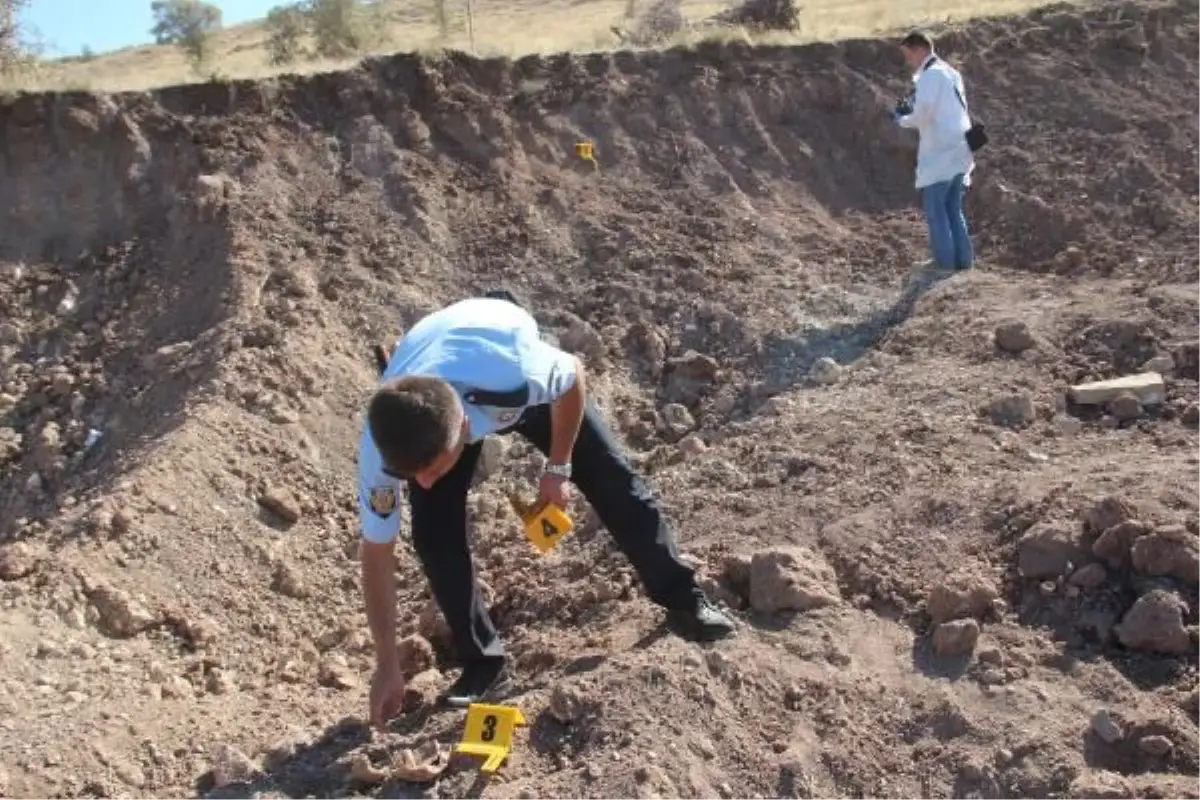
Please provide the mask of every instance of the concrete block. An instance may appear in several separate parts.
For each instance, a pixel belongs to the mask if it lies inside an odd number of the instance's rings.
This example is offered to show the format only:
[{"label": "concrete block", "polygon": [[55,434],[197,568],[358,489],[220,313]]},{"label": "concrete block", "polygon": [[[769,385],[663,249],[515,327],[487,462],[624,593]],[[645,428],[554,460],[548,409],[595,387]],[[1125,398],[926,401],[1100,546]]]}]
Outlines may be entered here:
[{"label": "concrete block", "polygon": [[1074,403],[1086,405],[1103,405],[1125,392],[1133,393],[1144,405],[1159,405],[1165,401],[1165,383],[1160,373],[1148,372],[1114,379],[1088,383],[1071,387],[1069,394]]}]

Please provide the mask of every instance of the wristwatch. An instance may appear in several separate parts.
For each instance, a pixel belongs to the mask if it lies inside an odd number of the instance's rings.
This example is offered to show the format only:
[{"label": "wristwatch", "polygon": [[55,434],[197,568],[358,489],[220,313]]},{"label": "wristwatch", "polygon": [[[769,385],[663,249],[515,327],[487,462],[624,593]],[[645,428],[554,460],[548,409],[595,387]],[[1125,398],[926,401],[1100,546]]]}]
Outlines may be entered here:
[{"label": "wristwatch", "polygon": [[571,463],[557,464],[551,462],[547,462],[544,468],[544,473],[552,475],[566,479],[570,479],[572,474]]}]

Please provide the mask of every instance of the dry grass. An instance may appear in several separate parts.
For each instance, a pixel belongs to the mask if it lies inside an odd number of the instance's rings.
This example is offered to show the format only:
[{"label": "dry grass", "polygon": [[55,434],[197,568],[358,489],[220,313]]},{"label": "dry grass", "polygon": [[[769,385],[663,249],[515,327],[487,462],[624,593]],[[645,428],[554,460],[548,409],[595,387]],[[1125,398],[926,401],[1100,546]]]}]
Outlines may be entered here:
[{"label": "dry grass", "polygon": [[[436,50],[440,48],[468,50],[483,56],[518,56],[533,53],[609,50],[618,46],[610,28],[624,22],[629,0],[473,0],[474,47],[468,36],[464,0],[448,0],[451,29],[448,38],[439,37],[431,0],[397,0],[389,12],[390,28],[383,34],[385,52]],[[110,91],[139,90],[218,77],[223,78],[256,78],[284,72],[316,72],[349,66],[354,60],[301,62],[282,70],[269,65],[264,47],[266,32],[257,22],[224,30],[218,37],[208,74],[196,75],[179,48],[159,46],[136,47],[97,56],[93,59],[49,62],[15,80],[20,84],[11,88]],[[789,42],[828,40],[890,32],[915,25],[1018,12],[1042,4],[1036,0],[931,0],[904,3],[888,0],[802,0],[801,29],[793,35],[769,34],[764,41]],[[732,5],[730,0],[686,0],[682,8],[689,22],[697,22]],[[742,31],[714,33],[684,32],[677,41],[686,43],[710,36],[748,38]]]}]

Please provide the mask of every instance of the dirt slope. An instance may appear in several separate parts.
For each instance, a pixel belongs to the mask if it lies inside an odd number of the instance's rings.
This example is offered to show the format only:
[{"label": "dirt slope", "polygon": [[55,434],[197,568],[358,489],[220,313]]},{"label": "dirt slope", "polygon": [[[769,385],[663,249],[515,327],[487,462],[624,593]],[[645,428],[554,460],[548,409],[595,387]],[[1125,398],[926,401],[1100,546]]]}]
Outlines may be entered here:
[{"label": "dirt slope", "polygon": [[[943,49],[965,69],[975,112],[994,132],[970,197],[981,268],[937,282],[906,280],[925,243],[910,187],[913,142],[886,121],[885,104],[904,89],[903,70],[887,42],[858,41],[793,49],[714,45],[693,51],[500,60],[384,58],[351,73],[115,96],[23,95],[0,107],[0,563],[0,794],[10,796],[328,795],[371,792],[387,796],[1197,796],[1197,8],[1184,2],[1128,4],[981,23],[947,37]],[[579,531],[552,557],[537,558],[508,514],[503,490],[536,474],[532,453],[518,441],[496,448],[471,502],[477,556],[515,659],[525,728],[512,760],[489,786],[458,764],[433,787],[388,778],[382,786],[349,778],[352,762],[458,739],[462,717],[428,712],[429,671],[414,679],[413,710],[388,737],[370,737],[361,723],[371,656],[358,594],[352,451],[373,374],[366,349],[437,305],[504,282],[526,296],[562,344],[587,358],[604,407],[663,496],[687,550],[744,624],[739,639],[700,649],[663,635],[621,555],[582,506]],[[1166,375],[1165,404],[1092,410],[1065,401],[1068,385],[1143,370]],[[413,638],[411,670],[452,669],[415,564],[406,554],[398,573],[404,624],[437,646],[437,665]],[[598,169],[573,154],[581,137],[596,141]]]}]

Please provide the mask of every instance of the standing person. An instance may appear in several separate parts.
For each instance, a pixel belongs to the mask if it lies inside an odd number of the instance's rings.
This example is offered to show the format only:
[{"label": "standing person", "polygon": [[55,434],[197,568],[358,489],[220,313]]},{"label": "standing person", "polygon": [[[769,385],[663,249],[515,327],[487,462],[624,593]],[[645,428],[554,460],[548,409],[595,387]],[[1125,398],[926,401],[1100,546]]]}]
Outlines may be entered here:
[{"label": "standing person", "polygon": [[916,187],[919,191],[928,228],[933,261],[941,269],[968,269],[973,265],[974,253],[963,209],[963,199],[975,165],[973,154],[965,136],[972,125],[966,102],[964,84],[958,71],[936,55],[933,40],[926,34],[914,31],[900,42],[905,61],[914,73],[915,90],[910,100],[901,101],[893,112],[895,122],[905,128],[916,129],[920,135],[916,171]]},{"label": "standing person", "polygon": [[697,587],[693,569],[680,560],[671,528],[645,483],[621,454],[613,435],[589,400],[585,371],[579,359],[541,340],[535,319],[503,291],[488,297],[463,300],[424,317],[402,337],[390,357],[378,352],[383,382],[369,402],[358,458],[363,587],[367,616],[378,661],[370,692],[372,722],[381,727],[401,707],[405,685],[397,660],[394,544],[401,527],[398,497],[401,481],[407,485],[412,519],[412,542],[435,599],[448,624],[463,667],[460,677],[438,700],[455,708],[502,695],[511,686],[504,651],[479,588],[467,540],[466,498],[485,435],[516,431],[549,457],[539,483],[539,500],[565,506],[569,479],[579,487],[633,565],[651,600],[666,609],[668,621],[678,634],[697,640],[714,640],[734,633],[734,625]]}]

